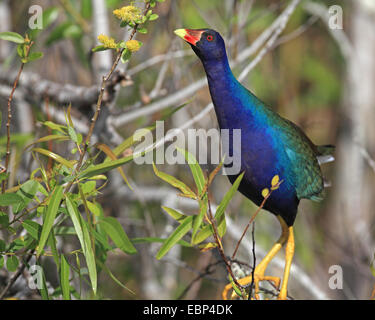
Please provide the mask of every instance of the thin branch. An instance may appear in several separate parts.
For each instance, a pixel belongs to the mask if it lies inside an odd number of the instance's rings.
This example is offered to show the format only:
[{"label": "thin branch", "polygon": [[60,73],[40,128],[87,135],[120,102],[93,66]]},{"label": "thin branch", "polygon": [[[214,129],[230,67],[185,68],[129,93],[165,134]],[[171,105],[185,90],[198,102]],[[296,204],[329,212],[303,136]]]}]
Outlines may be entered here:
[{"label": "thin branch", "polygon": [[273,191],[277,189],[283,181],[284,180],[281,180],[271,188],[270,192],[265,196],[261,204],[257,209],[255,213],[253,214],[243,232],[238,242],[237,243],[236,247],[232,256],[232,260],[235,259],[236,254],[238,250],[239,246],[249,227],[251,223],[253,223],[254,220],[257,215],[264,206],[266,202],[271,195]]},{"label": "thin branch", "polygon": [[252,295],[253,285],[254,287],[255,275],[256,260],[255,247],[255,221],[252,226],[252,252],[253,260],[252,275],[252,279],[250,285],[249,293],[248,298],[250,300]]},{"label": "thin branch", "polygon": [[223,249],[221,241],[219,237],[212,212],[209,197],[207,197],[208,199],[208,211],[209,215],[208,216],[211,227],[212,225],[213,231],[213,235],[219,251],[221,257],[225,264],[227,270],[236,286],[240,289],[243,287],[238,283],[237,279],[234,275],[231,266],[231,264],[226,257]]},{"label": "thin branch", "polygon": [[[10,157],[10,140],[11,136],[10,131],[11,120],[12,116],[11,111],[11,105],[13,98],[14,93],[16,89],[25,63],[22,62],[13,85],[13,87],[8,99],[8,108],[7,110],[8,114],[6,126],[7,130],[7,139],[6,152],[5,167],[4,172],[6,173],[8,170],[9,163]],[[26,49],[25,58],[27,58],[29,54],[31,48],[33,44],[32,40],[27,46],[26,44]],[[6,188],[7,179],[4,179],[2,183],[2,187],[1,192],[4,193]]]}]

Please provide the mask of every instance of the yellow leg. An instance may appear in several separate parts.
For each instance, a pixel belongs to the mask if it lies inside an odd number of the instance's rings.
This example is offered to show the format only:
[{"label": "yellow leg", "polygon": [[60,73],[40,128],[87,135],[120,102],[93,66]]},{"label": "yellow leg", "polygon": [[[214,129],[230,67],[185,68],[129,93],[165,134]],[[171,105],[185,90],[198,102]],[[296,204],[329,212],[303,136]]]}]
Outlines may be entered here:
[{"label": "yellow leg", "polygon": [[282,286],[278,297],[279,300],[286,300],[287,298],[287,288],[289,275],[295,248],[294,237],[293,226],[289,227],[289,234],[288,239],[286,243],[285,254],[285,264],[283,280]]},{"label": "yellow leg", "polygon": [[[278,288],[280,284],[280,277],[265,276],[265,271],[268,265],[277,253],[282,247],[288,239],[289,230],[287,225],[283,219],[279,216],[277,216],[282,228],[282,234],[278,240],[267,254],[254,270],[255,299],[259,299],[259,282],[266,280],[273,281],[276,287]],[[249,285],[252,281],[252,277],[251,275],[238,280],[239,285]],[[228,284],[224,289],[222,293],[222,298],[227,301],[228,296],[228,292],[232,289],[232,285]],[[232,297],[233,299],[236,293],[233,290]]]}]

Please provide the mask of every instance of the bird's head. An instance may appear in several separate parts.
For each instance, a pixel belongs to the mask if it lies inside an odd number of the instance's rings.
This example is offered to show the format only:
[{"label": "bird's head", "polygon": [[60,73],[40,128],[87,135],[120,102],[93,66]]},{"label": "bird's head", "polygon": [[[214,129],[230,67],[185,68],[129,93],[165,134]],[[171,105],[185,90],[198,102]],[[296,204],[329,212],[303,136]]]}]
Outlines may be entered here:
[{"label": "bird's head", "polygon": [[177,35],[190,44],[192,48],[199,58],[203,61],[219,60],[226,56],[225,46],[223,38],[221,37],[219,33],[211,29],[178,29],[173,32]]}]

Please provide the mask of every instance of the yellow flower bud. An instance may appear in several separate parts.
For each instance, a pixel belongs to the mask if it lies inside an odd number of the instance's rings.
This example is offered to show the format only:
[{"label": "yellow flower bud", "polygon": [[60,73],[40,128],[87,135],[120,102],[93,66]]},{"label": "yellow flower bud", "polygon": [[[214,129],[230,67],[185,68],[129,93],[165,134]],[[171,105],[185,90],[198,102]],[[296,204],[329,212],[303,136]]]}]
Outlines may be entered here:
[{"label": "yellow flower bud", "polygon": [[279,184],[279,180],[280,180],[278,175],[275,175],[272,180],[271,183],[271,189],[274,190],[278,189],[279,185],[277,184]]},{"label": "yellow flower bud", "polygon": [[127,41],[125,45],[126,45],[126,47],[130,52],[134,52],[138,51],[141,46],[140,42],[136,40],[130,40],[128,41]]},{"label": "yellow flower bud", "polygon": [[102,34],[101,33],[98,37],[99,42],[100,42],[107,48],[111,48],[113,49],[117,47],[117,45],[114,39],[115,38],[112,38]]},{"label": "yellow flower bud", "polygon": [[266,198],[269,194],[270,193],[268,188],[264,188],[262,191],[262,193],[261,193],[264,198]]},{"label": "yellow flower bud", "polygon": [[130,5],[128,6],[126,6],[119,9],[115,9],[113,12],[113,15],[117,18],[123,21],[128,22],[133,22],[141,18],[142,17],[140,8]]}]

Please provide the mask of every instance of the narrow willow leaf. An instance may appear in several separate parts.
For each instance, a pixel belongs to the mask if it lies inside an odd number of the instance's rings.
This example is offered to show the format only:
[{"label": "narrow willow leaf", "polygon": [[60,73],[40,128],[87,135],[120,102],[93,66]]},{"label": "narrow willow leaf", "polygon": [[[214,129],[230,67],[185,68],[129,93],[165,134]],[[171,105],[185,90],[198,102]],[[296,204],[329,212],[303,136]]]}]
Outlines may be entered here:
[{"label": "narrow willow leaf", "polygon": [[63,187],[60,185],[58,185],[53,192],[46,211],[43,221],[42,231],[41,234],[37,250],[37,257],[39,257],[43,250],[48,238],[58,211],[63,194]]},{"label": "narrow willow leaf", "polygon": [[[117,157],[111,149],[106,145],[102,143],[99,143],[95,145],[96,147],[97,148],[105,153],[109,158],[113,160],[117,160]],[[124,181],[128,186],[132,191],[133,189],[129,183],[127,178],[122,168],[121,167],[117,167],[117,169],[122,177]]]},{"label": "narrow willow leaf", "polygon": [[120,282],[113,274],[107,266],[103,263],[99,261],[97,261],[98,265],[110,276],[112,280],[120,286],[128,291],[132,294],[135,295],[135,293],[130,289]]},{"label": "narrow willow leaf", "polygon": [[77,206],[70,197],[66,194],[66,203],[68,212],[72,220],[78,238],[80,242],[83,253],[85,257],[89,275],[92,287],[94,294],[96,294],[97,288],[97,272],[96,268],[95,257],[91,243],[91,240],[88,229],[77,208]]},{"label": "narrow willow leaf", "polygon": [[205,178],[202,170],[199,164],[194,156],[189,152],[180,148],[176,148],[185,158],[190,168],[195,182],[198,190],[198,195],[199,193],[200,195],[204,188],[205,184]]},{"label": "narrow willow leaf", "polygon": [[129,157],[119,158],[121,159],[105,162],[100,164],[91,166],[85,170],[80,173],[79,178],[80,179],[84,178],[88,178],[105,173],[122,165],[131,161],[132,161],[133,157],[134,156],[127,156]]},{"label": "narrow willow leaf", "polygon": [[48,293],[48,289],[44,272],[44,269],[39,264],[40,270],[39,268],[38,272],[41,272],[42,284],[42,286],[40,290],[40,293],[43,300],[50,300],[49,294]]},{"label": "narrow willow leaf", "polygon": [[208,206],[208,201],[206,196],[205,198],[199,201],[199,204],[200,210],[198,215],[194,217],[193,225],[193,229],[191,242],[194,243],[195,237],[201,226],[205,215],[206,215]]},{"label": "narrow willow leaf", "polygon": [[60,284],[62,291],[62,295],[64,300],[69,300],[71,299],[70,292],[69,277],[70,271],[70,267],[63,254],[61,254],[61,258],[60,265],[61,265],[60,272]]},{"label": "narrow willow leaf", "polygon": [[71,169],[75,166],[74,165],[75,161],[70,161],[65,159],[59,155],[52,152],[48,150],[40,148],[33,148],[31,151],[37,152],[51,158],[60,163]]},{"label": "narrow willow leaf", "polygon": [[50,121],[46,121],[42,123],[44,124],[42,125],[44,125],[52,129],[52,130],[56,130],[62,133],[62,134],[66,134],[67,128],[66,126],[62,125],[56,124]]},{"label": "narrow willow leaf", "polygon": [[188,233],[192,226],[193,216],[188,216],[190,217],[186,217],[183,221],[167,239],[163,244],[159,250],[156,256],[157,259],[161,259],[181,238],[187,233]]},{"label": "narrow willow leaf", "polygon": [[103,217],[99,222],[100,225],[109,237],[112,239],[116,246],[124,252],[129,254],[133,254],[137,252],[136,248],[133,245],[129,239],[120,223],[114,218],[112,217]]},{"label": "narrow willow leaf", "polygon": [[[239,175],[233,184],[230,189],[226,194],[221,202],[217,208],[215,215],[215,219],[219,236],[223,236],[225,232],[226,228],[225,215],[224,216],[225,210],[229,202],[232,198],[237,190],[243,177],[243,173]],[[194,240],[194,244],[197,244],[203,241],[207,238],[212,235],[213,230],[211,225],[206,225],[196,236]]]},{"label": "narrow willow leaf", "polygon": [[93,203],[89,201],[86,201],[87,205],[88,208],[90,212],[94,214],[95,216],[100,217],[101,215],[101,208],[98,207],[97,204]]},{"label": "narrow willow leaf", "polygon": [[0,32],[0,39],[4,40],[9,41],[20,44],[23,44],[25,41],[24,37],[23,37],[19,34],[15,32]]},{"label": "narrow willow leaf", "polygon": [[103,45],[100,45],[95,47],[92,49],[92,52],[98,52],[103,51],[111,49]]},{"label": "narrow willow leaf", "polygon": [[182,220],[187,216],[178,211],[172,208],[167,207],[163,206],[162,205],[162,209],[168,213],[172,218],[180,222]]},{"label": "narrow willow leaf", "polygon": [[54,229],[51,229],[51,231],[47,240],[47,244],[51,249],[53,259],[56,265],[58,270],[60,270],[60,256],[57,249],[56,238],[54,233]]},{"label": "narrow willow leaf", "polygon": [[242,180],[244,173],[243,173],[239,175],[233,184],[230,189],[225,195],[221,202],[217,208],[215,215],[215,219],[217,219],[217,220],[223,215],[224,215],[226,208],[230,201],[233,197],[237,190]]},{"label": "narrow willow leaf", "polygon": [[[165,243],[166,239],[167,241],[168,239],[153,237],[145,237],[143,238],[135,238],[131,239],[131,241],[133,244],[146,243]],[[193,246],[189,243],[183,240],[180,240],[176,243],[178,244],[185,247],[191,247]]]},{"label": "narrow willow leaf", "polygon": [[184,183],[176,178],[166,173],[159,171],[154,163],[153,162],[153,167],[155,175],[157,176],[168,183],[177,188],[185,195],[191,198],[196,198],[196,196],[192,190]]}]

